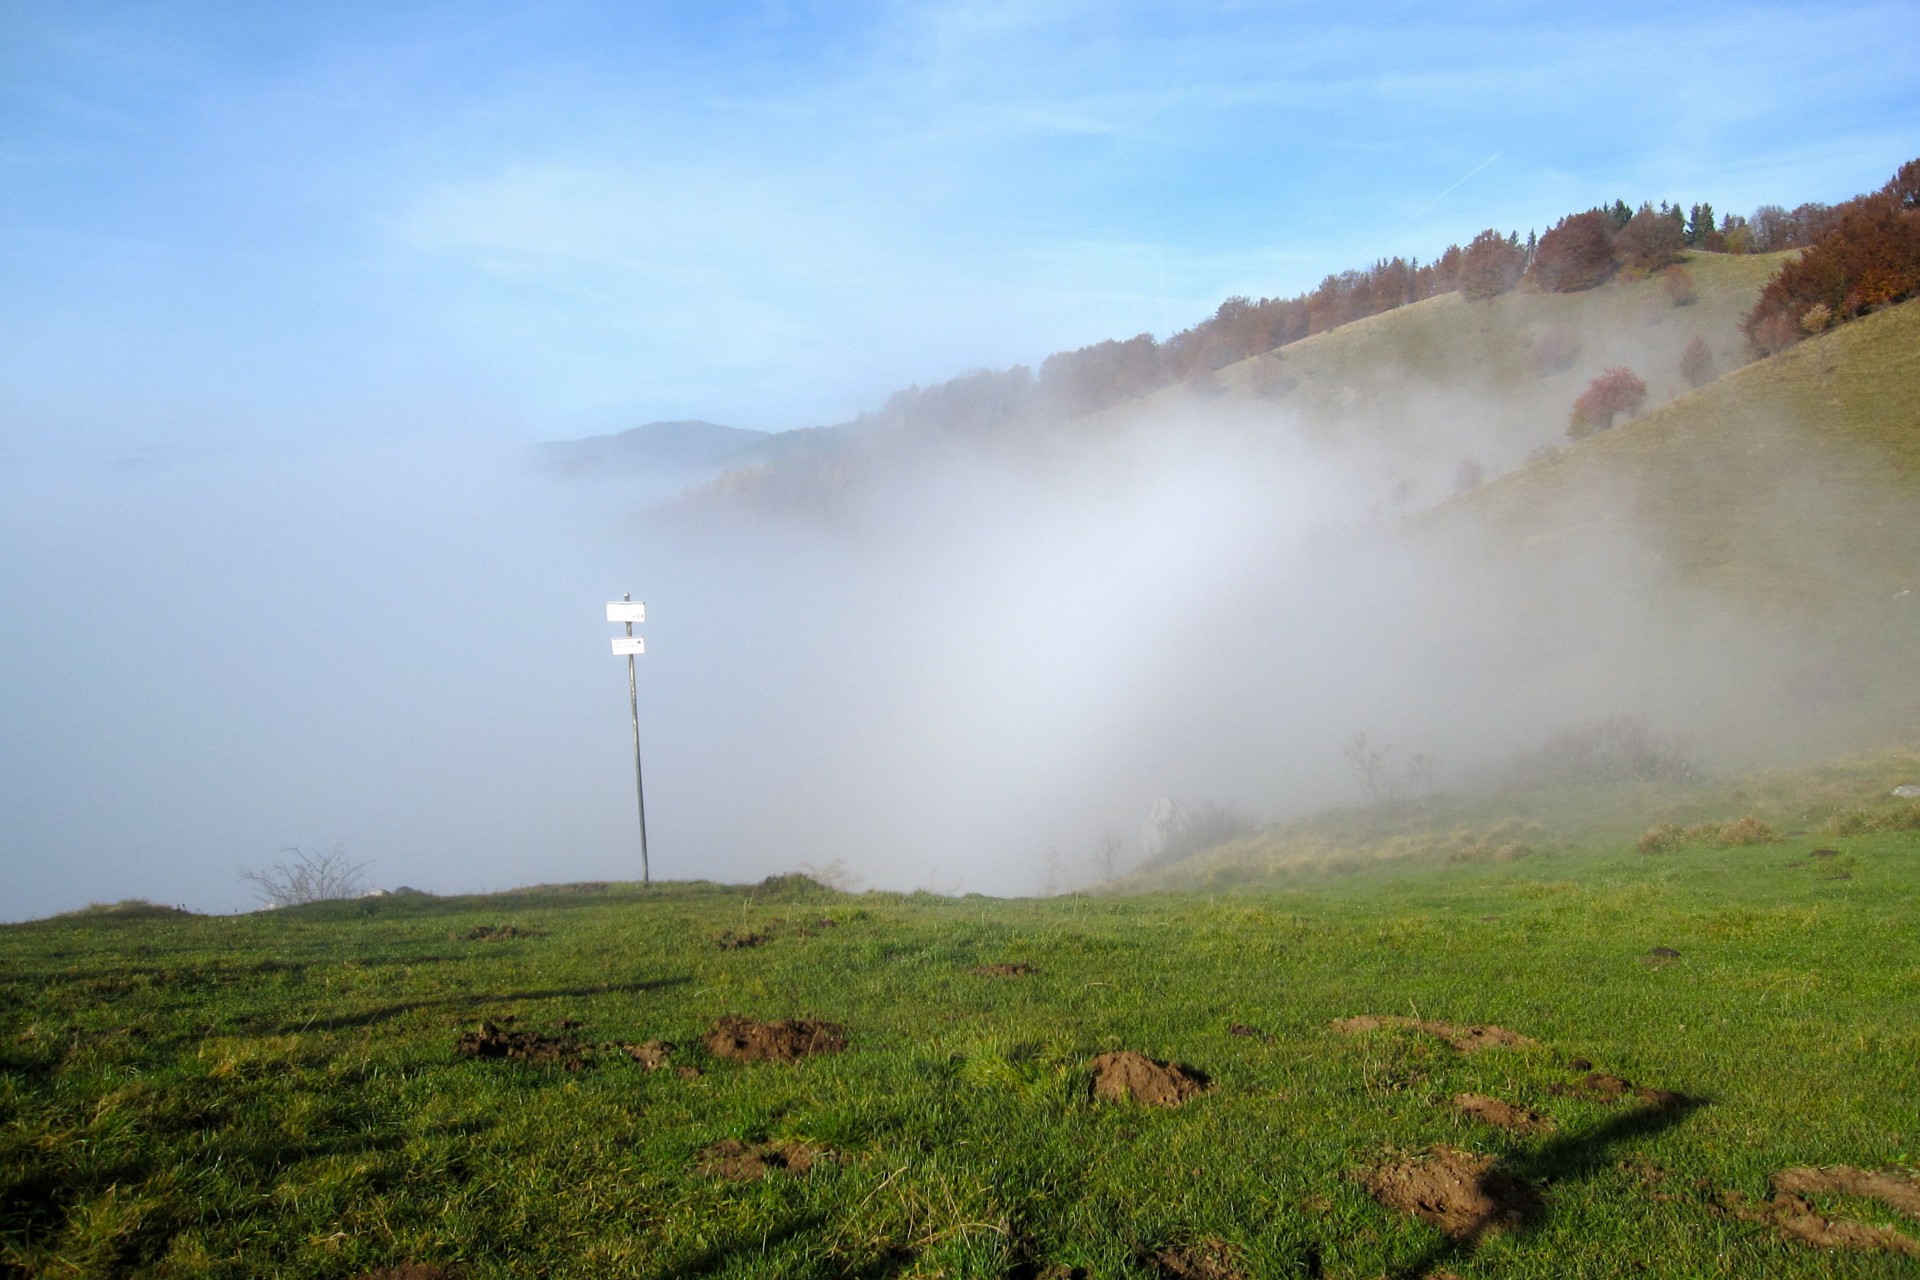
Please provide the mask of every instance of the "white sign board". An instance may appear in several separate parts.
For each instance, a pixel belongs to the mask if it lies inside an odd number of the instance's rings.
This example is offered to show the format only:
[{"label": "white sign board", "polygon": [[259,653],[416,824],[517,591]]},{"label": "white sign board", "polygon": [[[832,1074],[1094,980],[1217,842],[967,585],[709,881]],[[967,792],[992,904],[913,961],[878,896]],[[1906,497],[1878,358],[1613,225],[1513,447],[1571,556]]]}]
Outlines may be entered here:
[{"label": "white sign board", "polygon": [[626,623],[644,623],[646,619],[644,602],[631,602],[624,601],[606,603],[606,618],[607,622]]},{"label": "white sign board", "polygon": [[645,651],[645,644],[644,637],[623,637],[612,637],[612,652],[615,656],[628,655],[643,655]]}]

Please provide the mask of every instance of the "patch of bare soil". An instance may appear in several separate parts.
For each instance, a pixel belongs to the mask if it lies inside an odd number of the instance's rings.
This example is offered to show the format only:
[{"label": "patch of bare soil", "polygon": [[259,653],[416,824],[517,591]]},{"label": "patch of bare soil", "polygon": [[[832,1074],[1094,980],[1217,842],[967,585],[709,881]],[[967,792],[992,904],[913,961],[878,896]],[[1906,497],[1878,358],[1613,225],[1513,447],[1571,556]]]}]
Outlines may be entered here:
[{"label": "patch of bare soil", "polygon": [[1517,1106],[1486,1096],[1462,1092],[1454,1097],[1453,1104],[1455,1108],[1473,1120],[1508,1131],[1533,1134],[1550,1132],[1554,1127],[1549,1119],[1531,1108]]},{"label": "patch of bare soil", "polygon": [[967,971],[971,974],[988,977],[1015,977],[1028,976],[1036,972],[1035,966],[1026,962],[1012,962],[981,965]]},{"label": "patch of bare soil", "polygon": [[1538,1044],[1534,1039],[1495,1025],[1460,1026],[1444,1022],[1389,1015],[1361,1015],[1335,1021],[1333,1027],[1346,1034],[1358,1034],[1385,1028],[1405,1028],[1436,1036],[1460,1052],[1471,1053],[1487,1047],[1530,1047]]},{"label": "patch of bare soil", "polygon": [[696,1168],[705,1175],[733,1181],[753,1181],[777,1170],[804,1176],[820,1165],[840,1162],[842,1155],[829,1149],[798,1141],[748,1143],[733,1139],[723,1139],[702,1149],[696,1156]]},{"label": "patch of bare soil", "polygon": [[1186,1100],[1205,1092],[1211,1087],[1207,1077],[1196,1069],[1176,1063],[1161,1062],[1134,1051],[1117,1051],[1100,1054],[1092,1060],[1092,1092],[1095,1097],[1118,1102],[1130,1101],[1146,1105],[1170,1107],[1182,1105]]},{"label": "patch of bare soil", "polygon": [[670,1065],[670,1057],[677,1047],[672,1043],[656,1039],[637,1044],[625,1043],[618,1047],[632,1059],[650,1071],[660,1070]]},{"label": "patch of bare soil", "polygon": [[589,1047],[571,1036],[550,1036],[535,1032],[505,1030],[491,1022],[483,1022],[479,1030],[464,1033],[456,1040],[455,1051],[459,1056],[484,1059],[510,1059],[537,1065],[554,1066],[575,1072],[585,1066]]},{"label": "patch of bare soil", "polygon": [[1735,1217],[1771,1227],[1784,1237],[1817,1248],[1848,1248],[1920,1256],[1920,1240],[1895,1230],[1841,1218],[1830,1218],[1816,1210],[1809,1198],[1814,1196],[1841,1195],[1875,1200],[1907,1216],[1920,1220],[1920,1183],[1904,1175],[1841,1166],[1828,1168],[1791,1168],[1772,1175],[1773,1198],[1754,1204],[1737,1192],[1723,1193],[1720,1204]]},{"label": "patch of bare soil", "polygon": [[1259,1028],[1247,1024],[1237,1023],[1230,1023],[1227,1029],[1229,1035],[1240,1038],[1251,1038],[1267,1042],[1273,1039],[1271,1034]]},{"label": "patch of bare soil", "polygon": [[1152,1264],[1160,1274],[1173,1280],[1250,1280],[1250,1275],[1237,1264],[1235,1252],[1226,1242],[1211,1238],[1188,1245],[1164,1248],[1154,1252],[1151,1257]]},{"label": "patch of bare soil", "polygon": [[715,940],[716,947],[721,950],[751,949],[761,945],[769,940],[767,935],[751,932],[737,932],[729,930],[719,935]]},{"label": "patch of bare soil", "polygon": [[1537,1192],[1525,1182],[1500,1170],[1493,1158],[1442,1146],[1433,1148],[1427,1156],[1392,1163],[1369,1172],[1363,1179],[1367,1191],[1379,1202],[1431,1222],[1456,1241],[1473,1242],[1490,1230],[1521,1226],[1537,1215],[1542,1206]]},{"label": "patch of bare soil", "polygon": [[1809,856],[1813,858],[1826,859],[1840,856],[1840,851],[1832,849],[1822,848],[1812,850]]},{"label": "patch of bare soil", "polygon": [[1593,1072],[1574,1082],[1549,1084],[1549,1092],[1554,1095],[1605,1104],[1614,1103],[1630,1095],[1642,1104],[1658,1107],[1675,1107],[1687,1101],[1685,1095],[1670,1091],[1635,1085],[1621,1077],[1605,1073]]},{"label": "patch of bare soil", "polygon": [[360,1273],[351,1280],[463,1280],[465,1273],[456,1268],[424,1263],[405,1263],[398,1266]]},{"label": "patch of bare soil", "polygon": [[843,1052],[847,1044],[845,1028],[833,1023],[806,1019],[797,1019],[769,1022],[731,1015],[719,1018],[703,1042],[707,1050],[715,1056],[741,1061],[771,1061],[792,1062],[811,1055]]},{"label": "patch of bare soil", "polygon": [[495,941],[538,936],[536,931],[511,924],[499,925],[476,925],[458,937],[465,941]]}]

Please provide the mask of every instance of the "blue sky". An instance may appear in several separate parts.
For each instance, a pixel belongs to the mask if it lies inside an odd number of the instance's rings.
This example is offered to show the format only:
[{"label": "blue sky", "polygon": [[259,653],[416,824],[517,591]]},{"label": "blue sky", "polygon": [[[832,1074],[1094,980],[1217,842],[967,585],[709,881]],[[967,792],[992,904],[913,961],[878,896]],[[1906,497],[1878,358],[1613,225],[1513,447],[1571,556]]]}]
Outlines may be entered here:
[{"label": "blue sky", "polygon": [[1521,5],[596,3],[392,5],[12,3],[0,9],[0,458],[105,458],[419,437],[508,441],[572,436],[687,415],[769,430],[845,419],[899,386],[1110,337],[1183,328],[1231,293],[1289,294],[1384,254],[1428,255],[1489,225],[1526,230],[1611,197],[1712,201],[1722,211],[1853,195],[1920,152],[1920,22],[1910,4]]}]

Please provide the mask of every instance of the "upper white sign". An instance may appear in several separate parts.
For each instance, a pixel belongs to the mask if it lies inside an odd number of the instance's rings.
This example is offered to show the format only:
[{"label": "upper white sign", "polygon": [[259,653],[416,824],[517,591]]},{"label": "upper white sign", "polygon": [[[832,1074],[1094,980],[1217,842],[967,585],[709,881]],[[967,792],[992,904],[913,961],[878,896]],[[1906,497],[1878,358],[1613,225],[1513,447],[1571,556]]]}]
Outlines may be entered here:
[{"label": "upper white sign", "polygon": [[646,618],[644,602],[621,601],[606,603],[606,620],[610,622],[627,623],[644,623]]},{"label": "upper white sign", "polygon": [[644,637],[637,636],[629,637],[611,637],[612,653],[617,656],[624,655],[643,655],[645,651],[645,642]]}]

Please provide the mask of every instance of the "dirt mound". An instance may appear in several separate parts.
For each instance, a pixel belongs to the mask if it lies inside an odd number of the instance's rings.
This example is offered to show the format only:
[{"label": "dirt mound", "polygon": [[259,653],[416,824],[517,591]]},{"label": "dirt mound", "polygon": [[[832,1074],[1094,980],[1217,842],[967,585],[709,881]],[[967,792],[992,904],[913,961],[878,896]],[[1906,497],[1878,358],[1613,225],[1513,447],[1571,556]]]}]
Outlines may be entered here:
[{"label": "dirt mound", "polygon": [[658,1070],[669,1066],[671,1056],[676,1047],[673,1043],[655,1039],[638,1044],[622,1044],[618,1047],[635,1061],[639,1063],[649,1071]]},{"label": "dirt mound", "polygon": [[573,1071],[581,1069],[586,1063],[589,1047],[573,1037],[544,1035],[536,1032],[504,1030],[491,1022],[483,1022],[478,1030],[461,1034],[456,1041],[455,1051],[458,1056],[485,1059],[510,1059],[538,1065],[554,1066]]},{"label": "dirt mound", "polygon": [[1164,1248],[1151,1254],[1151,1263],[1161,1275],[1174,1280],[1250,1280],[1250,1274],[1237,1265],[1234,1249],[1224,1241],[1211,1238],[1188,1245]]},{"label": "dirt mound", "polygon": [[747,932],[737,933],[729,929],[714,939],[717,949],[724,950],[751,949],[761,945],[769,940],[766,934]]},{"label": "dirt mound", "polygon": [[1531,1047],[1538,1043],[1534,1039],[1495,1025],[1460,1026],[1443,1022],[1388,1015],[1361,1015],[1335,1021],[1332,1026],[1346,1034],[1358,1034],[1385,1028],[1405,1028],[1436,1036],[1461,1052],[1471,1053],[1487,1047]]},{"label": "dirt mound", "polygon": [[815,1054],[831,1054],[843,1051],[847,1045],[845,1028],[833,1023],[806,1019],[765,1022],[739,1016],[726,1016],[719,1019],[704,1040],[705,1048],[715,1056],[742,1061],[772,1061],[791,1062]]},{"label": "dirt mound", "polygon": [[1555,1083],[1548,1087],[1550,1094],[1605,1104],[1611,1104],[1631,1094],[1637,1101],[1647,1105],[1659,1107],[1675,1107],[1687,1102],[1685,1095],[1665,1090],[1636,1086],[1623,1078],[1605,1073],[1594,1072],[1573,1083]]},{"label": "dirt mound", "polygon": [[1095,1097],[1115,1101],[1130,1101],[1153,1106],[1176,1107],[1211,1088],[1207,1077],[1196,1069],[1175,1063],[1160,1062],[1134,1051],[1119,1051],[1101,1054],[1092,1060],[1092,1092]]},{"label": "dirt mound", "polygon": [[977,976],[996,977],[1014,977],[1027,976],[1036,972],[1035,966],[1026,962],[1014,962],[980,965],[967,971]]},{"label": "dirt mound", "polygon": [[1432,1223],[1456,1241],[1475,1241],[1488,1230],[1521,1225],[1536,1216],[1542,1207],[1538,1194],[1525,1182],[1499,1170],[1495,1159],[1440,1145],[1424,1157],[1405,1160],[1377,1168],[1363,1177],[1366,1189],[1379,1203],[1410,1213]]},{"label": "dirt mound", "polygon": [[1262,1029],[1247,1024],[1237,1023],[1230,1023],[1227,1029],[1229,1035],[1234,1037],[1258,1039],[1264,1042],[1273,1040],[1273,1036]]},{"label": "dirt mound", "polygon": [[1551,1121],[1533,1109],[1514,1105],[1489,1097],[1463,1092],[1452,1099],[1454,1107],[1473,1120],[1499,1128],[1520,1133],[1549,1133],[1554,1127]]},{"label": "dirt mound", "polygon": [[351,1280],[463,1280],[465,1273],[460,1269],[425,1263],[405,1263],[398,1266],[378,1269],[358,1274]]},{"label": "dirt mound", "polygon": [[753,1181],[777,1169],[804,1176],[818,1165],[839,1162],[840,1153],[799,1141],[748,1143],[733,1139],[723,1139],[702,1149],[696,1156],[696,1168],[705,1175],[733,1181]]},{"label": "dirt mound", "polygon": [[459,936],[460,940],[469,941],[495,941],[538,936],[536,931],[511,924],[500,925],[476,925]]},{"label": "dirt mound", "polygon": [[1736,1191],[1722,1195],[1721,1204],[1736,1217],[1771,1227],[1784,1237],[1817,1248],[1843,1248],[1882,1251],[1920,1257],[1920,1240],[1895,1230],[1841,1218],[1830,1218],[1815,1210],[1808,1197],[1826,1195],[1843,1195],[1875,1200],[1920,1221],[1920,1183],[1907,1176],[1840,1166],[1828,1168],[1791,1168],[1775,1174],[1771,1180],[1774,1192],[1770,1201],[1754,1204]]}]

